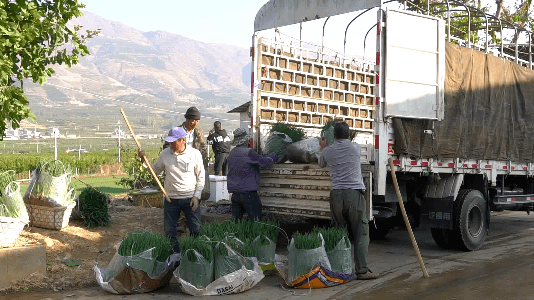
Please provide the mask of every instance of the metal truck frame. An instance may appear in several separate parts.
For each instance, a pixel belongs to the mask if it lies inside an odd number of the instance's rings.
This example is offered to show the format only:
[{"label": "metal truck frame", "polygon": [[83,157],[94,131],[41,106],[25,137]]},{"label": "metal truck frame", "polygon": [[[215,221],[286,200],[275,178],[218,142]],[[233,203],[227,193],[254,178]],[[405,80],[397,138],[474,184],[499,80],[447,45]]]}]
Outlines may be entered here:
[{"label": "metal truck frame", "polygon": [[[252,73],[250,114],[254,148],[262,152],[271,128],[276,122],[285,122],[305,129],[309,137],[318,137],[323,126],[330,120],[344,120],[358,133],[355,140],[362,147],[362,171],[367,188],[368,211],[370,220],[374,218],[374,224],[370,226],[372,237],[381,239],[397,223],[397,199],[390,174],[389,161],[392,157],[395,171],[412,225],[417,226],[422,215],[428,216],[432,224],[432,236],[440,247],[472,251],[481,247],[488,233],[491,209],[532,209],[534,201],[533,162],[485,160],[464,158],[415,158],[395,152],[394,118],[404,118],[439,121],[443,119],[445,48],[446,41],[511,60],[520,65],[532,70],[531,32],[493,17],[483,12],[454,1],[435,3],[424,8],[408,7],[404,10],[387,9],[383,1],[351,1],[329,0],[325,1],[271,0],[265,4],[256,16],[252,49]],[[323,47],[312,49],[261,38],[259,31],[360,10],[367,11],[377,7],[376,38],[376,62],[371,62],[327,51]],[[328,171],[313,164],[294,164],[284,163],[262,171],[260,195],[265,211],[281,214],[321,218],[330,218],[329,198],[330,184]],[[515,44],[510,48],[502,44],[491,44],[491,35],[498,31],[502,37],[505,30],[525,33],[529,37],[527,46]],[[467,17],[467,40],[451,35],[451,22],[463,16]],[[425,133],[433,137],[433,129],[427,129]],[[474,39],[475,31],[482,38]],[[408,36],[406,32],[419,32]]]}]

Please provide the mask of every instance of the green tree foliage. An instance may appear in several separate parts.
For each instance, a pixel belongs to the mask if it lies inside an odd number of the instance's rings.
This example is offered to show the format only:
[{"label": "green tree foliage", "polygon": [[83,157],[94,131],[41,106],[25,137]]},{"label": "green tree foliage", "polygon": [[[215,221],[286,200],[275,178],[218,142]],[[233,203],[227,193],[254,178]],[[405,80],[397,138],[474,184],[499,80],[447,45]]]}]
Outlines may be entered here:
[{"label": "green tree foliage", "polygon": [[35,120],[35,116],[28,107],[29,102],[23,91],[23,80],[29,78],[42,85],[54,72],[52,65],[57,64],[64,64],[68,67],[79,62],[79,56],[90,54],[86,44],[88,38],[95,36],[99,32],[87,30],[85,35],[79,33],[81,26],[68,27],[67,22],[83,15],[81,9],[86,6],[75,0],[0,0],[0,133],[1,141],[9,120],[13,128],[18,128],[21,120],[29,117]]}]

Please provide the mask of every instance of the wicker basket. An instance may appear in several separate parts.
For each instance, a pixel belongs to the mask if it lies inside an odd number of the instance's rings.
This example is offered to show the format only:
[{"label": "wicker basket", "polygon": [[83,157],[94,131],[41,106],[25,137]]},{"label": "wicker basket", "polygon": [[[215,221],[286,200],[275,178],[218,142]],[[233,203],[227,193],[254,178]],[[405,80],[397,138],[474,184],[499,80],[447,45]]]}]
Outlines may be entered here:
[{"label": "wicker basket", "polygon": [[17,218],[5,217],[0,217],[0,247],[11,247],[15,243],[23,229],[27,225],[29,221],[27,220]]},{"label": "wicker basket", "polygon": [[60,230],[68,225],[70,216],[74,207],[76,206],[76,202],[75,202],[66,207],[52,207],[42,206],[31,204],[26,203],[27,208],[30,220],[30,226],[34,226],[36,227],[56,230]]},{"label": "wicker basket", "polygon": [[163,192],[156,190],[142,191],[144,190],[138,190],[129,194],[132,198],[134,205],[138,206],[147,207],[155,207],[162,208],[164,203]]}]

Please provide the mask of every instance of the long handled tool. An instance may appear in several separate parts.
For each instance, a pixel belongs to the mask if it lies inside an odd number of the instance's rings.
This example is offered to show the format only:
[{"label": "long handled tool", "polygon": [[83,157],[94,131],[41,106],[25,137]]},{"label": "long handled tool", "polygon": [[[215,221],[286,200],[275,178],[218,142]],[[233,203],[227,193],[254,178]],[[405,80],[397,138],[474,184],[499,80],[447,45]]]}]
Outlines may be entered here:
[{"label": "long handled tool", "polygon": [[[155,173],[146,155],[143,155],[142,158],[143,161],[148,168],[149,171],[152,176],[157,183],[159,187],[162,191],[165,196],[165,197],[168,202],[172,202],[171,201],[167,193],[159,180],[158,176]],[[142,148],[134,133],[132,128],[123,109],[121,107],[120,111],[124,118],[126,124],[131,133],[134,140],[140,151],[142,150]]]},{"label": "long handled tool", "polygon": [[402,196],[399,189],[394,166],[393,158],[390,156],[389,161],[391,172],[392,177],[396,192],[399,203],[403,217],[405,223],[409,233],[414,249],[416,252],[421,269],[425,278],[429,278],[429,274],[428,274],[423,261],[416,241],[410,224],[407,216],[405,208],[403,202]]}]

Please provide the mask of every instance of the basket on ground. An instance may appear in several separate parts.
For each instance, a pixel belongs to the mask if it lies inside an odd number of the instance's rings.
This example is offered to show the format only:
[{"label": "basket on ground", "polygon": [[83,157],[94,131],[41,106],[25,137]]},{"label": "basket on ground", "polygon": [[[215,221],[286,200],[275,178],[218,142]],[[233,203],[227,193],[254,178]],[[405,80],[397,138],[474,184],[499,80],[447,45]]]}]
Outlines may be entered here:
[{"label": "basket on ground", "polygon": [[30,219],[30,226],[48,229],[59,230],[67,226],[69,222],[70,216],[74,207],[76,206],[76,202],[74,202],[68,206],[58,207],[53,207],[43,206],[26,203],[26,205]]},{"label": "basket on ground", "polygon": [[23,229],[28,223],[28,220],[18,218],[4,217],[0,217],[0,247],[11,247],[15,243]]},{"label": "basket on ground", "polygon": [[147,190],[134,190],[130,195],[132,198],[134,205],[138,206],[147,207],[157,207],[161,208],[164,204],[163,192],[159,190],[151,189]]}]

